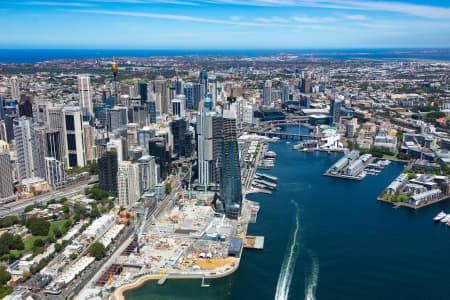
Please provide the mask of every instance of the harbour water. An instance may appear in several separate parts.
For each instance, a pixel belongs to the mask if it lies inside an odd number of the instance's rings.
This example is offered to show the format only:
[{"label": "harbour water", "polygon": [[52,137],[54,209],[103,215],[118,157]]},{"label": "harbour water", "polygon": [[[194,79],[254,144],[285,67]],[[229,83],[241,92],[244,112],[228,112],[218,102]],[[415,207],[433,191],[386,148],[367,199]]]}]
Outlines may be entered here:
[{"label": "harbour water", "polygon": [[442,203],[416,211],[405,209],[394,209],[389,205],[377,201],[376,196],[404,169],[400,163],[394,162],[387,167],[377,176],[368,176],[362,181],[352,181],[321,176],[342,154],[306,153],[292,150],[292,144],[287,145],[285,141],[280,141],[269,146],[278,154],[275,168],[263,172],[278,177],[278,188],[272,195],[258,194],[248,195],[249,199],[260,202],[261,206],[257,223],[249,226],[249,234],[265,236],[264,251],[245,250],[239,270],[231,276],[210,282],[211,288],[200,287],[201,280],[168,280],[163,287],[151,282],[126,294],[128,300],[157,299],[303,299],[307,296],[313,299],[450,299],[450,227],[435,223],[431,220],[442,209],[450,213],[450,203]]}]

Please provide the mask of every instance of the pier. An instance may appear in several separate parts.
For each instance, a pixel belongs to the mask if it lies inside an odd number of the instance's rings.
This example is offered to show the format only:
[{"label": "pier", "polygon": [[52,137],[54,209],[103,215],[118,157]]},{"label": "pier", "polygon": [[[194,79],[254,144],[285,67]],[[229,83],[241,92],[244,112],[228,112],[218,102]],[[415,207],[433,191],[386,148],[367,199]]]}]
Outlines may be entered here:
[{"label": "pier", "polygon": [[367,166],[371,164],[376,158],[374,157],[372,157],[364,163],[362,169],[362,171],[355,176],[336,173],[331,172],[331,169],[334,165],[322,175],[336,178],[347,179],[352,180],[361,181],[366,177],[364,176],[358,176],[361,175],[363,173]]},{"label": "pier", "polygon": [[278,181],[278,178],[274,176],[269,175],[264,173],[257,173],[259,172],[255,173],[256,176],[262,178],[262,179],[266,179],[271,181],[276,182]]},{"label": "pier", "polygon": [[164,276],[160,278],[157,282],[157,284],[161,286],[167,281],[168,277],[169,276],[165,275]]},{"label": "pier", "polygon": [[251,249],[263,250],[264,248],[264,236],[246,236],[244,243],[244,248]]}]

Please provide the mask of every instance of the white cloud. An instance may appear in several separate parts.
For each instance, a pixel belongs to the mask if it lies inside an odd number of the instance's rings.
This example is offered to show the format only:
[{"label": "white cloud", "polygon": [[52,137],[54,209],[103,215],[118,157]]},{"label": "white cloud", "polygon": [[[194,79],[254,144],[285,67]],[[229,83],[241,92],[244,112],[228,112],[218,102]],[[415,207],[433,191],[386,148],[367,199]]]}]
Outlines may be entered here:
[{"label": "white cloud", "polygon": [[257,22],[267,23],[271,22],[276,23],[289,23],[289,21],[288,19],[276,16],[268,18],[263,17],[253,19]]},{"label": "white cloud", "polygon": [[402,2],[379,1],[363,0],[196,0],[196,2],[201,3],[231,4],[236,5],[265,6],[279,6],[283,7],[296,6],[306,7],[329,8],[355,10],[374,10],[401,13],[430,18],[450,18],[450,8],[435,6],[414,4]]},{"label": "white cloud", "polygon": [[325,17],[321,18],[317,17],[297,16],[294,16],[293,19],[298,22],[303,23],[321,23],[332,22],[337,21],[337,18],[333,17]]},{"label": "white cloud", "polygon": [[54,6],[91,6],[91,4],[86,3],[68,2],[52,2],[34,1],[31,1],[27,2],[19,3],[17,4],[31,5],[35,5]]},{"label": "white cloud", "polygon": [[347,15],[344,17],[350,20],[356,20],[360,21],[367,20],[367,17],[364,15]]},{"label": "white cloud", "polygon": [[232,16],[229,18],[233,21],[239,21],[243,19],[243,17],[241,16]]}]

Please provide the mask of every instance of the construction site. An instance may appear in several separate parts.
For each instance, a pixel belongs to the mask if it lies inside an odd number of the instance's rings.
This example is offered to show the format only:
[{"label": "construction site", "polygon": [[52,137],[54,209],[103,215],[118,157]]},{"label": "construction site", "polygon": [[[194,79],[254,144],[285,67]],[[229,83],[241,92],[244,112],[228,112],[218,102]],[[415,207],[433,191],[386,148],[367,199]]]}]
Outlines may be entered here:
[{"label": "construction site", "polygon": [[213,193],[184,193],[173,200],[156,218],[152,215],[145,221],[135,237],[116,259],[113,265],[109,267],[95,284],[98,289],[110,290],[131,283],[144,276],[154,279],[160,279],[159,284],[163,284],[167,278],[218,278],[234,272],[238,266],[246,238],[247,226],[249,222],[256,221],[256,215],[259,209],[259,204],[247,200],[243,200],[242,215],[238,220],[231,220],[220,214],[216,214],[211,205],[214,195]]}]

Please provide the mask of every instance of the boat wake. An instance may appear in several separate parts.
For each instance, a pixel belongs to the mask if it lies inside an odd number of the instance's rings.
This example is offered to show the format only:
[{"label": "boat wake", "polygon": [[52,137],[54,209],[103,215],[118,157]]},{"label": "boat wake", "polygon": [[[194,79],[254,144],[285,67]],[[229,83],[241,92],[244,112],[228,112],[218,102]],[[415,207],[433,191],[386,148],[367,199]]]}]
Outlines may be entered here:
[{"label": "boat wake", "polygon": [[300,229],[300,217],[299,206],[295,201],[291,200],[291,203],[295,206],[296,210],[295,223],[295,227],[290,238],[290,243],[287,249],[282,265],[277,284],[275,296],[275,300],[287,300],[289,292],[290,286],[294,272],[295,265],[298,255],[299,251]]},{"label": "boat wake", "polygon": [[319,262],[317,256],[316,256],[311,252],[313,251],[308,251],[309,254],[311,258],[311,272],[309,277],[306,282],[305,287],[305,295],[307,300],[315,300],[315,291],[318,283],[319,273]]}]

